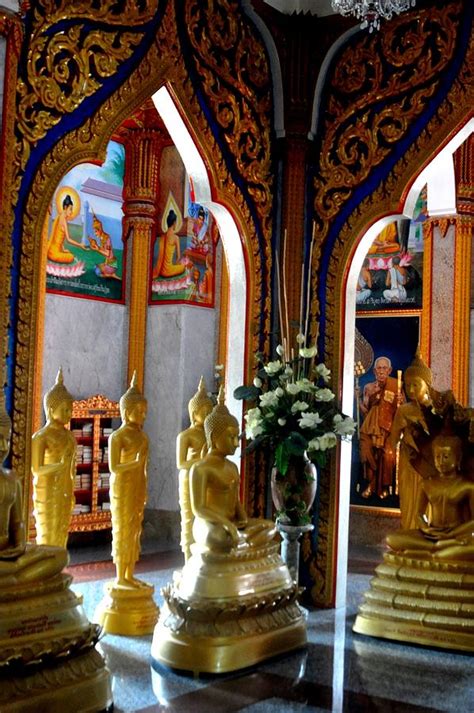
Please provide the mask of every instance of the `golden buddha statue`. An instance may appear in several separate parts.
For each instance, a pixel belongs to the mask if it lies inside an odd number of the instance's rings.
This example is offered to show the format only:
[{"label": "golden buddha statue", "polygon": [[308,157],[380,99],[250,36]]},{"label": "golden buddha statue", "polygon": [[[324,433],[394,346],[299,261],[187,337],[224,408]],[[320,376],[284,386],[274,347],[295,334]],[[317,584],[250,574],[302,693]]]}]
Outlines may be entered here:
[{"label": "golden buddha statue", "polygon": [[432,440],[434,461],[437,471],[437,477],[422,479],[416,507],[418,529],[402,530],[388,535],[386,541],[391,550],[412,556],[437,559],[474,560],[474,483],[461,474],[461,464],[463,452],[461,439],[454,435],[441,434]]},{"label": "golden buddha statue", "polygon": [[[462,472],[463,455],[468,468],[472,460],[471,445],[469,439],[470,412],[455,402],[451,392],[439,393],[430,384],[431,376],[419,362],[412,371],[407,370],[407,393],[411,400],[402,411],[398,425],[403,434],[402,447],[406,441],[407,461],[414,472],[408,471],[404,474],[417,479],[407,483],[406,497],[416,498],[416,503],[410,503],[410,526],[388,535],[386,541],[388,549],[381,564],[377,568],[355,622],[354,632],[433,646],[474,651],[474,623],[472,586],[474,582],[474,483],[469,471],[467,475]],[[401,500],[402,516],[405,501]]]},{"label": "golden buddha statue", "polygon": [[214,673],[235,670],[303,645],[307,641],[303,614],[296,600],[298,590],[279,554],[279,545],[274,521],[249,518],[239,500],[239,474],[236,465],[228,459],[238,447],[239,425],[224,404],[224,391],[221,387],[217,404],[204,422],[208,454],[192,465],[190,473],[190,497],[194,516],[193,533],[195,542],[191,546],[191,555],[181,572],[175,572],[172,584],[163,590],[165,602],[153,639],[152,656],[160,662],[179,669]]},{"label": "golden buddha statue", "polygon": [[177,436],[177,466],[179,470],[179,501],[181,517],[181,547],[186,561],[190,556],[190,548],[193,541],[192,529],[194,518],[191,506],[189,487],[189,473],[191,466],[201,458],[204,454],[203,450],[206,446],[206,438],[204,430],[204,420],[212,410],[213,404],[207,393],[205,382],[202,376],[197,391],[189,401],[188,408],[191,425]]},{"label": "golden buddha statue", "polygon": [[[67,710],[74,703],[74,711],[107,709],[111,704],[110,676],[103,659],[94,647],[99,635],[99,629],[88,621],[82,606],[82,599],[68,588],[73,578],[62,572],[68,561],[66,548],[27,544],[22,505],[23,493],[22,482],[13,472],[1,465],[10,450],[11,422],[6,412],[1,389],[0,397],[0,709],[15,712],[43,709],[46,701],[50,710]],[[25,664],[35,663],[31,671]],[[77,696],[84,704],[77,704]],[[78,681],[78,669],[82,673]]]},{"label": "golden buddha statue", "polygon": [[116,581],[106,586],[106,597],[97,609],[95,617],[108,633],[131,635],[151,633],[157,620],[158,610],[153,600],[153,587],[134,577],[134,569],[139,557],[142,525],[147,495],[147,469],[149,442],[143,427],[147,412],[147,401],[136,385],[136,373],[134,373],[130,387],[119,401],[122,424],[109,438],[110,490],[112,525],[112,555],[116,568]]},{"label": "golden buddha statue", "polygon": [[38,544],[66,547],[70,521],[75,501],[73,489],[76,466],[76,442],[74,437],[66,427],[71,418],[73,398],[64,386],[62,370],[59,369],[55,384],[44,396],[45,426],[33,435],[31,468],[33,476],[33,502]]}]

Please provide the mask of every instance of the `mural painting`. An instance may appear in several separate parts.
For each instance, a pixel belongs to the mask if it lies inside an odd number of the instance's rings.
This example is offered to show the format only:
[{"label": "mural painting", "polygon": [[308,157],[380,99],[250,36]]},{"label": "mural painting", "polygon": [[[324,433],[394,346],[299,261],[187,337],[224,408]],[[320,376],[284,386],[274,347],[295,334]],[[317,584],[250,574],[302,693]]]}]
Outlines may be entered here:
[{"label": "mural painting", "polygon": [[163,149],[160,176],[160,195],[167,200],[158,202],[160,232],[156,239],[152,255],[150,304],[177,303],[186,303],[206,307],[213,307],[215,300],[215,263],[216,247],[219,236],[217,226],[208,209],[195,202],[192,182],[187,178],[184,167],[174,146]]},{"label": "mural painting", "polygon": [[423,241],[422,223],[426,218],[426,192],[422,191],[416,205],[414,220],[402,219],[392,222],[381,231],[373,242],[365,258],[358,278],[356,296],[356,307],[358,312],[381,310],[412,309],[421,309],[422,305]]},{"label": "mural painting", "polygon": [[74,167],[62,179],[54,195],[45,226],[47,242],[46,287],[48,292],[92,299],[98,299],[115,302],[123,302],[123,278],[124,248],[122,236],[122,199],[124,164],[124,148],[112,140],[108,145],[106,159],[101,167],[87,162]]},{"label": "mural painting", "polygon": [[403,389],[402,375],[413,359],[419,342],[420,316],[368,316],[356,318],[355,359],[355,406],[354,410],[357,427],[352,443],[351,504],[358,505],[395,508],[399,507],[397,475],[397,450],[390,446],[389,434],[396,410],[406,399]]}]

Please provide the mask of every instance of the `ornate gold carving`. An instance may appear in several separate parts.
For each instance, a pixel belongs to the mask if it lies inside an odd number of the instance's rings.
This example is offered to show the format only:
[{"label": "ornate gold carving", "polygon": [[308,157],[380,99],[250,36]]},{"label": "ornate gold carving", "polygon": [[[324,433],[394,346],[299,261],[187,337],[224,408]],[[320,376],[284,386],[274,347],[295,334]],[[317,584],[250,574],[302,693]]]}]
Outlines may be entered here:
[{"label": "ornate gold carving", "polygon": [[119,406],[118,402],[110,400],[105,396],[101,394],[97,394],[83,400],[75,400],[73,406],[73,418],[89,417],[91,410],[99,412],[102,411],[113,411],[113,416],[119,416]]},{"label": "ornate gold carving", "polygon": [[420,348],[421,354],[428,365],[431,363],[431,324],[432,320],[431,307],[432,274],[433,266],[433,235],[431,223],[423,223],[423,243],[424,247],[423,256],[423,297],[420,336]]},{"label": "ornate gold carving", "polygon": [[[346,62],[335,71],[340,78],[347,74],[349,79],[343,79],[354,94],[347,96],[347,106],[343,106],[335,91],[330,103],[331,111],[323,128],[321,156],[322,170],[315,180],[316,198],[314,209],[318,227],[317,240],[321,247],[335,217],[354,189],[390,149],[397,126],[409,126],[420,115],[431,92],[430,88],[406,89],[402,109],[392,107],[393,118],[384,114],[390,127],[392,119],[396,124],[393,135],[372,130],[381,124],[369,109],[378,105],[390,105],[390,96],[399,100],[398,86],[404,86],[403,74],[408,68],[404,66],[403,52],[408,51],[413,58],[409,45],[413,42],[421,58],[420,39],[439,29],[445,51],[450,56],[422,58],[429,64],[428,85],[439,83],[438,75],[448,63],[453,53],[462,3],[456,2],[442,8],[432,8],[401,16],[390,23],[383,39],[371,38],[365,35],[359,44],[356,57],[350,62],[350,55],[344,55]],[[342,326],[345,308],[344,299],[348,269],[354,248],[368,226],[384,214],[399,212],[399,201],[409,183],[427,161],[464,120],[471,110],[474,102],[474,41],[472,37],[462,65],[446,98],[426,127],[396,164],[387,178],[355,208],[342,227],[331,252],[325,290],[325,314],[326,320],[325,359],[332,370],[335,383],[341,384]],[[329,469],[321,473],[320,484],[319,525],[317,550],[308,535],[302,543],[302,555],[314,584],[311,594],[314,603],[325,606],[334,601],[334,530],[337,491],[335,458]],[[390,47],[390,38],[401,37],[405,21],[411,29],[405,35],[407,42],[402,45],[393,74],[387,77],[387,87],[382,87],[381,51],[377,51],[376,42],[383,41],[385,48]],[[358,86],[356,66],[362,65],[362,47],[367,54],[373,41],[370,68],[367,62],[366,73],[374,71],[373,80],[365,74],[361,75],[370,88],[361,99],[356,95],[366,84]],[[316,293],[319,258],[315,256],[312,267],[312,316],[320,311]],[[360,141],[354,137],[354,117],[349,110],[349,103],[357,101],[364,108],[357,130]],[[348,182],[348,188],[344,184],[343,174]],[[423,319],[423,329],[429,329]]]},{"label": "ornate gold carving", "polygon": [[[86,117],[82,126],[61,137],[38,167],[29,191],[22,224],[20,275],[16,340],[17,349],[15,361],[13,459],[16,468],[22,472],[29,466],[33,411],[32,396],[37,388],[34,355],[37,332],[36,318],[39,297],[44,287],[44,269],[40,255],[40,229],[60,178],[73,166],[84,161],[103,160],[108,139],[125,119],[166,81],[189,124],[190,131],[203,153],[214,189],[214,200],[227,206],[236,220],[246,255],[248,282],[248,304],[246,317],[248,352],[257,351],[261,346],[261,335],[270,331],[270,309],[271,221],[268,199],[260,195],[253,178],[254,191],[262,218],[264,253],[259,242],[257,226],[247,199],[227,166],[227,161],[213,135],[201,106],[197,99],[193,83],[183,62],[183,52],[179,44],[174,3],[169,2],[153,43],[138,66],[115,92],[107,98],[93,116]],[[242,153],[241,165],[246,165],[247,177],[261,179],[269,168],[264,154],[260,162],[263,167],[259,175],[257,149],[251,145],[253,140],[260,142],[259,132],[266,132],[271,118],[268,113],[259,118],[258,126],[242,136],[242,148],[233,143],[231,149]],[[32,54],[34,45],[45,61],[51,46],[51,61],[61,35],[45,16],[46,3],[42,2],[36,11],[28,52]],[[12,184],[11,205],[15,205],[20,184],[19,159],[23,163],[29,155],[34,128],[31,122],[22,136],[21,150],[15,149],[18,159]],[[64,3],[60,5],[67,17],[76,16],[69,8],[86,8],[86,3]],[[22,99],[27,105],[38,88],[29,87]],[[263,77],[264,56],[262,50],[255,76]],[[253,35],[245,44],[257,51],[257,41]],[[122,45],[124,59],[133,48],[131,43]],[[61,96],[59,79],[53,83],[56,98]],[[258,101],[259,111],[263,112],[265,103],[261,97]],[[78,56],[85,48],[79,39]],[[247,378],[253,367],[249,360]],[[126,23],[126,17],[120,14],[120,22]],[[267,138],[262,136],[262,146],[266,146]],[[156,4],[146,3],[150,11]],[[19,131],[25,131],[26,126],[22,123]],[[218,2],[219,6],[228,7],[227,3]],[[2,263],[7,273],[9,263]],[[53,12],[60,13],[55,3]],[[46,65],[42,74],[49,74]],[[41,62],[36,54],[34,62]],[[128,2],[126,8],[136,5]],[[266,298],[262,302],[262,290]]]},{"label": "ornate gold carving", "polygon": [[455,258],[454,273],[456,277],[456,284],[453,288],[454,296],[454,309],[452,373],[452,389],[457,400],[463,405],[469,405],[469,362],[470,340],[470,304],[471,282],[471,263],[473,228],[473,222],[471,216],[460,216],[456,218],[455,233]]}]

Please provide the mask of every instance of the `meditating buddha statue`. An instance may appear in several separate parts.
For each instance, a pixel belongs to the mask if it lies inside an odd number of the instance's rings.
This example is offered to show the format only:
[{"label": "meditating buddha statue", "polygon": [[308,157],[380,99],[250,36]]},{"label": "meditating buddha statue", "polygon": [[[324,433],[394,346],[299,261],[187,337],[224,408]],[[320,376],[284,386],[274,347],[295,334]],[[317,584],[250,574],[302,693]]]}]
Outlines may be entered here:
[{"label": "meditating buddha statue", "polygon": [[94,647],[99,635],[99,629],[88,621],[82,606],[82,599],[69,589],[72,576],[62,573],[68,561],[67,550],[61,547],[27,544],[22,504],[23,496],[23,483],[13,472],[2,465],[10,450],[11,422],[5,410],[3,390],[0,390],[0,709],[13,712],[40,710],[74,710],[106,710],[111,704],[110,676],[103,659]]},{"label": "meditating buddha statue", "polygon": [[449,560],[474,560],[474,483],[461,472],[461,465],[463,452],[461,439],[455,435],[441,434],[433,439],[433,453],[437,476],[433,478],[422,478],[416,506],[417,529],[403,530],[388,535],[386,542],[393,551],[416,557]]},{"label": "meditating buddha statue", "polygon": [[181,572],[175,572],[173,583],[163,590],[165,602],[153,639],[152,656],[157,660],[172,667],[197,672],[223,672],[238,669],[300,646],[307,641],[303,614],[296,600],[298,590],[279,554],[279,543],[273,521],[249,518],[239,500],[239,474],[236,465],[228,459],[238,447],[239,425],[224,404],[224,391],[221,386],[217,404],[204,422],[208,454],[192,465],[190,473],[190,495],[194,519],[191,555]]},{"label": "meditating buddha statue", "polygon": [[181,547],[186,561],[190,556],[190,548],[193,541],[192,529],[194,518],[191,506],[189,486],[189,473],[191,466],[204,455],[203,451],[206,447],[206,438],[204,430],[204,421],[212,410],[213,404],[208,394],[203,376],[201,377],[197,391],[189,401],[188,408],[191,425],[177,436],[177,466],[179,470],[179,501],[181,517]]},{"label": "meditating buddha statue", "polygon": [[106,596],[96,611],[95,618],[109,634],[137,635],[152,633],[159,611],[153,600],[154,587],[134,577],[135,566],[140,554],[140,542],[144,512],[147,496],[147,469],[149,442],[143,427],[147,412],[147,401],[137,386],[136,372],[134,373],[129,388],[119,401],[122,424],[109,438],[110,492],[112,523],[112,555],[116,568],[116,578],[114,582],[106,585]]},{"label": "meditating buddha statue", "polygon": [[46,425],[33,435],[31,468],[33,476],[33,502],[38,544],[66,547],[71,516],[75,501],[73,490],[76,464],[76,442],[74,437],[66,427],[71,420],[73,399],[64,385],[62,370],[60,368],[54,385],[44,396],[44,406]]},{"label": "meditating buddha statue", "polygon": [[472,467],[472,448],[469,438],[470,411],[455,403],[452,392],[438,392],[431,385],[431,372],[419,360],[407,370],[405,377],[406,389],[411,402],[400,407],[395,424],[394,439],[402,433],[400,465],[407,469],[399,474],[407,479],[403,486],[406,490],[401,498],[402,523],[407,521],[405,507],[408,500],[409,525],[387,536],[386,541],[388,548],[383,561],[377,568],[354,625],[354,630],[359,633],[422,644],[470,651],[474,651],[474,483],[471,473],[461,466]]}]

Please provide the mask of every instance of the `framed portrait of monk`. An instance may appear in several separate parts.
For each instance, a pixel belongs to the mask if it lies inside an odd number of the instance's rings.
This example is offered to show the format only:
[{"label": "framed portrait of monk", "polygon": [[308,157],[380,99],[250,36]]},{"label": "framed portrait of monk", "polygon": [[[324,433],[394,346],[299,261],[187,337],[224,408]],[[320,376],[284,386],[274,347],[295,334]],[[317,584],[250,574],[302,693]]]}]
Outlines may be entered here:
[{"label": "framed portrait of monk", "polygon": [[356,432],[352,440],[351,505],[364,506],[372,508],[399,508],[397,466],[397,451],[391,447],[389,437],[391,427],[398,406],[406,400],[403,388],[403,373],[413,360],[419,342],[420,326],[420,314],[393,315],[356,317],[354,384]]}]

